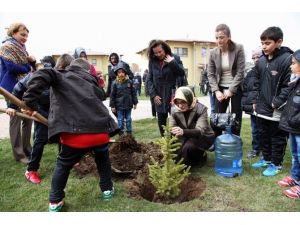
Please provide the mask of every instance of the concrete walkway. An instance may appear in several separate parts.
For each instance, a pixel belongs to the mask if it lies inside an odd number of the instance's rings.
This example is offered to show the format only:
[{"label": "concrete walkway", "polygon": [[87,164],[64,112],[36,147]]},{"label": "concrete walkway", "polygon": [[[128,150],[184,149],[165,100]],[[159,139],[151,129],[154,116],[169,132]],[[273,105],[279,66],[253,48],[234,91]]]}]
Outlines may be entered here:
[{"label": "concrete walkway", "polygon": [[[132,119],[134,120],[138,120],[152,117],[150,100],[139,100],[139,102],[136,110],[132,110]],[[0,113],[0,138],[4,138],[9,137],[9,116],[3,113]],[[208,107],[208,112],[210,112],[209,96],[204,96],[206,97],[202,97],[198,98],[200,102]],[[0,107],[2,108],[6,108],[6,103],[4,99],[0,99]],[[108,106],[109,104],[109,100],[107,100],[103,103],[108,107],[111,113],[110,109]],[[248,115],[244,114],[243,117],[249,117]],[[114,115],[113,118],[115,118]]]}]

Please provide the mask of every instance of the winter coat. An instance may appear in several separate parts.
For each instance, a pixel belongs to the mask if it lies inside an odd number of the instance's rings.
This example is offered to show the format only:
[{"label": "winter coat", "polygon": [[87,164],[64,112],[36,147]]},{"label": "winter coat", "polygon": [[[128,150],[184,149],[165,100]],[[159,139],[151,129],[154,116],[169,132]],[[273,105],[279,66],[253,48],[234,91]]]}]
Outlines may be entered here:
[{"label": "winter coat", "polygon": [[187,113],[179,111],[176,107],[172,107],[171,115],[170,120],[170,127],[174,127],[177,126],[183,129],[183,136],[179,138],[182,143],[185,143],[189,139],[194,139],[195,143],[198,143],[199,148],[203,150],[203,149],[207,149],[213,144],[214,140],[214,133],[212,129],[209,124],[208,120],[207,107],[202,104],[197,102],[195,106],[189,113],[188,118],[186,123],[185,115],[183,114]]},{"label": "winter coat", "polygon": [[25,74],[29,73],[31,69],[31,65],[29,63],[27,64],[16,64],[10,61],[6,60],[1,57],[0,58],[1,63],[0,72],[0,87],[2,87],[11,93],[19,78],[18,77],[19,74]]},{"label": "winter coat", "polygon": [[242,110],[246,112],[244,113],[252,114],[253,112],[253,105],[256,101],[256,94],[255,90],[259,89],[258,88],[259,83],[255,80],[256,72],[255,73],[255,68],[251,68],[248,72],[244,80],[243,85],[242,107]]},{"label": "winter coat", "polygon": [[[106,94],[108,96],[112,95],[111,94],[113,81],[116,79],[116,74],[114,72],[115,66],[109,65],[108,68],[108,82]],[[134,76],[133,72],[131,71],[130,67],[127,63],[123,61],[119,61],[117,65],[116,66],[119,64],[123,64],[125,70],[127,75],[128,75],[129,79],[132,80]]]},{"label": "winter coat", "polygon": [[50,111],[48,119],[48,136],[51,141],[62,132],[81,134],[79,133],[109,133],[112,135],[118,131],[118,127],[114,120],[110,115],[108,110],[102,102],[103,93],[102,89],[98,87],[97,80],[85,70],[78,66],[72,65],[66,70],[58,71],[51,69],[41,69],[33,74],[28,84],[28,89],[23,96],[23,100],[27,106],[35,110],[37,109],[37,101],[45,88],[51,86],[50,103]]},{"label": "winter coat", "polygon": [[[48,87],[47,89],[42,92],[37,104],[37,111],[42,115],[47,118],[49,113],[50,101],[50,91]],[[22,79],[17,83],[13,89],[12,94],[18,98],[18,99],[22,100],[23,95],[26,91],[28,88],[28,83],[31,78],[32,74],[33,73],[30,73]],[[9,103],[8,106],[10,108],[18,109],[18,106],[14,105],[13,103]]]},{"label": "winter coat", "polygon": [[[233,51],[229,51],[228,53],[229,61],[229,67],[231,71],[231,73],[233,77],[233,81],[230,86],[229,89],[232,93],[236,93],[242,82],[244,78],[245,62],[245,56],[243,46],[239,44],[234,43],[234,47]],[[208,77],[209,83],[211,87],[212,92],[219,90],[219,83],[221,78],[222,72],[222,54],[220,48],[216,47],[211,51],[209,59],[208,68]]]},{"label": "winter coat", "polygon": [[140,90],[141,89],[142,81],[142,77],[139,75],[135,75],[132,81],[133,81],[133,85],[136,90]]},{"label": "winter coat", "polygon": [[132,109],[133,105],[137,105],[138,101],[135,89],[133,86],[132,81],[128,79],[121,83],[116,80],[113,83],[112,87],[112,91],[110,101],[110,107],[115,108],[118,110],[125,110]]},{"label": "winter coat", "polygon": [[149,67],[148,65],[149,70],[148,85],[150,98],[154,98],[156,96],[160,96],[162,104],[160,105],[155,105],[157,112],[162,113],[166,113],[170,112],[172,94],[175,93],[176,85],[177,78],[185,76],[185,73],[182,62],[179,56],[173,55],[174,59],[169,63],[164,63],[161,68],[159,60],[153,60],[149,61]]},{"label": "winter coat", "polygon": [[279,124],[279,128],[290,133],[296,134],[300,135],[300,79],[298,79],[295,83],[291,82],[290,86],[291,90],[287,100],[287,102],[283,111],[281,115]]},{"label": "winter coat", "polygon": [[201,74],[201,83],[199,84],[200,86],[200,91],[205,95],[207,95],[209,91],[210,93],[211,91],[211,87],[210,87],[207,75],[208,74],[207,69],[204,69],[202,73]]},{"label": "winter coat", "polygon": [[259,114],[270,117],[273,117],[274,110],[272,106],[273,103],[276,109],[277,109],[283,106],[287,99],[290,89],[289,91],[288,83],[290,79],[291,71],[290,72],[291,58],[292,50],[286,47],[282,47],[274,51],[273,57],[270,61],[266,55],[261,57],[257,62],[254,69],[255,74],[252,82],[256,85],[253,90],[248,93],[252,96],[256,96],[256,112]]}]

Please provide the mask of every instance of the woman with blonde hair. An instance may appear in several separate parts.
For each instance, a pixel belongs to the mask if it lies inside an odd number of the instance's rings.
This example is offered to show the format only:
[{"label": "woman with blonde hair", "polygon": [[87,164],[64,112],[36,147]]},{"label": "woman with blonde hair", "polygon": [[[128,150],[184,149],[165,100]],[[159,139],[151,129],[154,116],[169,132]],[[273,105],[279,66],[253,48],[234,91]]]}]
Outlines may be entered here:
[{"label": "woman with blonde hair", "polygon": [[[0,60],[1,64],[0,75],[0,86],[10,92],[11,92],[18,81],[22,78],[34,68],[36,60],[33,56],[29,56],[28,52],[26,50],[25,44],[27,40],[29,32],[26,26],[22,23],[14,23],[10,25],[7,31],[8,38],[3,42],[3,44],[0,49]],[[30,156],[31,148],[30,139],[31,133],[32,121],[18,117],[12,116],[10,119],[10,126],[9,126],[12,149],[15,160],[27,164],[29,162],[27,157]]]}]

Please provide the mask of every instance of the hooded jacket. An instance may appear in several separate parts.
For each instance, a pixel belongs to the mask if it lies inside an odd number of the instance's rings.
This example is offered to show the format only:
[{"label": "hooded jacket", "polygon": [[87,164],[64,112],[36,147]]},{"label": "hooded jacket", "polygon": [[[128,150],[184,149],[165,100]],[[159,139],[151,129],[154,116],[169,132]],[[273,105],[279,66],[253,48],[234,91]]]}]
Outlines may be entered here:
[{"label": "hooded jacket", "polygon": [[287,98],[290,91],[288,85],[288,81],[289,83],[291,73],[290,68],[292,56],[293,51],[287,47],[282,47],[275,50],[272,59],[268,59],[268,56],[264,54],[257,62],[254,68],[254,74],[252,82],[256,84],[253,90],[249,92],[249,94],[256,97],[256,113],[265,116],[269,117],[273,117],[274,110],[272,107],[273,103],[276,109],[281,108],[282,110]]},{"label": "hooded jacket", "polygon": [[41,69],[33,74],[28,84],[28,88],[23,97],[26,105],[35,110],[37,110],[37,102],[45,88],[51,87],[50,102],[50,110],[48,120],[48,136],[51,141],[62,132],[79,134],[84,133],[109,133],[112,135],[118,131],[118,127],[114,120],[110,115],[108,110],[102,102],[103,93],[100,87],[98,87],[96,79],[92,76],[84,69],[76,65],[72,65],[66,70],[58,71],[51,69]]},{"label": "hooded jacket", "polygon": [[[132,80],[134,76],[133,72],[131,70],[129,65],[125,62],[121,60],[119,60],[119,56],[115,53],[111,53],[109,57],[109,61],[112,55],[116,55],[118,63],[114,66],[111,64],[108,67],[108,82],[106,94],[108,96],[112,95],[111,94],[113,81],[116,79],[116,74],[115,76],[114,70],[117,65],[121,63],[123,64],[127,75],[128,75],[129,79]],[[111,63],[111,61],[109,62]]]},{"label": "hooded jacket", "polygon": [[281,115],[280,121],[279,124],[279,128],[290,133],[296,134],[300,135],[300,80],[299,78],[296,82],[292,82],[288,84],[291,89],[291,91],[288,97],[287,103]]},{"label": "hooded jacket", "polygon": [[126,78],[122,82],[118,81],[118,78],[116,78],[112,85],[112,90],[110,100],[110,107],[115,108],[118,110],[127,110],[133,108],[133,105],[137,105],[138,101],[135,89],[131,80],[129,79],[127,74],[125,65],[122,63],[118,63],[115,68],[114,72],[117,77],[117,72],[120,68],[124,70],[126,74]]}]

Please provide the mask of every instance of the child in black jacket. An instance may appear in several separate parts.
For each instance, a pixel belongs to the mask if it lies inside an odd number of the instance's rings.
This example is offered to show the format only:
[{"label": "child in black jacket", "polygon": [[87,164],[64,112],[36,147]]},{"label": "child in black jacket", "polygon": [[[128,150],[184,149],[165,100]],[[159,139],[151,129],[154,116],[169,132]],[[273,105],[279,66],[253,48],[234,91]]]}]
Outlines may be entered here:
[{"label": "child in black jacket", "polygon": [[278,185],[284,187],[292,187],[289,189],[282,192],[288,197],[295,199],[300,199],[300,137],[300,78],[300,49],[293,54],[291,66],[290,67],[292,71],[291,80],[289,83],[289,87],[291,88],[291,92],[288,98],[285,108],[282,113],[280,121],[279,126],[282,130],[289,132],[290,142],[290,147],[292,158],[291,176],[286,177],[278,182]]},{"label": "child in black jacket", "polygon": [[132,125],[131,112],[132,108],[136,109],[136,104],[137,106],[138,101],[135,88],[133,86],[132,82],[128,77],[125,65],[123,63],[119,63],[116,67],[114,71],[116,75],[116,79],[112,85],[112,91],[110,101],[110,106],[113,113],[117,113],[118,125],[121,131],[120,134],[124,134],[124,123],[126,123],[127,134],[132,134]]}]

